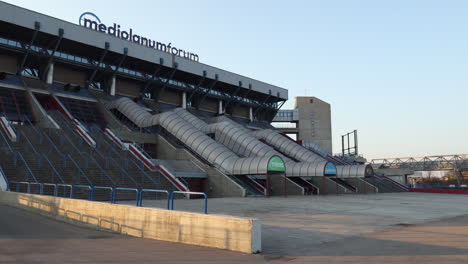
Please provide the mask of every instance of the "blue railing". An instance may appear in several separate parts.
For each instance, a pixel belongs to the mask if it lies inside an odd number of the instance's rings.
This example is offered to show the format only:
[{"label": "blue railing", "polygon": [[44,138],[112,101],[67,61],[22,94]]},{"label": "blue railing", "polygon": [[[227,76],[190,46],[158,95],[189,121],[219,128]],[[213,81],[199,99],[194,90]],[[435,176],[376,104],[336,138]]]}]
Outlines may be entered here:
[{"label": "blue railing", "polygon": [[[72,191],[72,185],[68,184],[56,184],[57,186],[57,191],[58,189],[58,187],[62,187],[63,189],[63,193],[65,197],[66,191],[66,189],[69,188],[70,190],[70,197],[71,199]],[[58,191],[57,192],[57,197],[58,195]]]},{"label": "blue railing", "polygon": [[[142,185],[143,183],[143,177],[147,178],[149,180],[154,184],[158,184],[159,182],[154,180],[153,178],[144,171],[144,164],[139,164],[143,166],[140,167],[132,158],[127,155],[128,151],[126,151],[124,157],[119,153],[118,154],[115,150],[115,145],[110,143],[106,140],[107,136],[106,137],[104,133],[99,127],[94,126],[90,128],[91,131],[96,132],[100,134],[96,139],[99,143],[104,143],[107,147],[107,148],[112,150],[113,153],[123,161],[126,169],[129,169],[128,163],[131,162],[134,166],[142,175]],[[135,182],[134,178],[129,175],[126,175],[131,178],[131,179],[135,184]],[[97,153],[102,156],[97,148],[96,149]],[[110,158],[111,160],[116,161],[114,159]]]},{"label": "blue railing", "polygon": [[47,183],[43,183],[42,186],[43,186],[40,194],[43,195],[44,193],[44,186],[53,186],[54,188],[54,196],[57,197],[58,195],[58,184]]},{"label": "blue railing", "polygon": [[54,166],[43,152],[42,155],[42,156],[46,162],[50,167],[52,171],[51,172],[51,178],[53,183],[55,183],[55,181],[54,174],[59,180],[60,178],[61,183],[65,183],[63,179]]},{"label": "blue railing", "polygon": [[[24,165],[29,176],[31,176],[34,181],[34,182],[38,182],[38,181],[32,172],[32,171],[29,166],[20,152],[15,152],[14,154],[13,161],[15,169],[17,167],[17,163],[18,157],[20,158]],[[27,177],[26,180],[29,180],[29,177]]]},{"label": "blue railing", "polygon": [[8,147],[7,148],[7,150],[3,151],[6,152],[7,152],[8,149],[11,154],[12,153],[14,152],[11,146],[8,141],[5,137],[1,131],[0,134],[0,135],[2,139],[4,146]]},{"label": "blue railing", "polygon": [[173,191],[171,197],[171,210],[174,210],[174,202],[175,194],[185,194],[200,195],[204,196],[204,213],[207,214],[208,214],[208,207],[207,202],[208,198],[206,194],[207,193],[199,192],[195,192],[177,191]]},{"label": "blue railing", "polygon": [[136,195],[136,206],[138,206],[139,202],[139,197],[140,191],[138,189],[132,188],[128,188],[117,187],[113,189],[112,203],[116,203],[117,202],[116,197],[117,191],[135,191]]},{"label": "blue railing", "polygon": [[72,185],[71,190],[71,198],[74,199],[75,190],[78,188],[79,189],[88,189],[88,200],[93,201],[94,199],[93,192],[93,188],[92,186],[84,185]]},{"label": "blue railing", "polygon": [[79,166],[71,156],[72,155],[67,155],[68,158],[71,162],[72,160],[73,165],[76,167],[78,176],[78,181],[79,183],[82,175],[91,186],[92,184],[92,183],[86,175],[81,169]]},{"label": "blue railing", "polygon": [[165,193],[167,196],[167,209],[170,210],[170,202],[171,194],[170,192],[166,190],[162,190],[146,189],[142,189],[140,192],[139,202],[137,203],[137,207],[138,206],[142,207],[143,205],[143,196],[145,192],[161,193]]},{"label": "blue railing", "polygon": [[114,196],[114,188],[112,187],[108,187],[94,186],[93,189],[93,199],[94,197],[95,190],[103,189],[104,190],[110,190],[110,198],[109,200],[112,204],[112,200]]},{"label": "blue railing", "polygon": [[39,141],[42,145],[43,140],[43,136],[42,133],[40,133],[32,123],[30,119],[25,115],[23,115],[23,123],[25,119],[28,124],[35,132],[39,137]]},{"label": "blue railing", "polygon": [[208,215],[208,198],[206,193],[201,192],[169,191],[165,190],[147,189],[143,189],[141,190],[133,188],[113,187],[107,187],[84,185],[53,184],[49,183],[21,182],[11,181],[7,183],[7,187],[9,191],[13,190],[9,185],[16,184],[15,192],[20,192],[20,185],[27,185],[27,193],[31,193],[31,186],[35,185],[39,185],[39,194],[44,195],[44,186],[54,186],[54,192],[53,196],[59,197],[59,188],[62,187],[64,188],[64,195],[66,187],[70,189],[70,198],[75,199],[76,189],[88,189],[88,201],[94,201],[95,196],[95,191],[101,189],[110,190],[110,203],[117,204],[117,191],[130,191],[135,192],[136,204],[137,207],[143,207],[143,197],[145,192],[158,193],[162,193],[167,195],[166,204],[166,210],[174,210],[174,203],[175,195],[179,194],[200,195],[204,197],[204,213]]}]

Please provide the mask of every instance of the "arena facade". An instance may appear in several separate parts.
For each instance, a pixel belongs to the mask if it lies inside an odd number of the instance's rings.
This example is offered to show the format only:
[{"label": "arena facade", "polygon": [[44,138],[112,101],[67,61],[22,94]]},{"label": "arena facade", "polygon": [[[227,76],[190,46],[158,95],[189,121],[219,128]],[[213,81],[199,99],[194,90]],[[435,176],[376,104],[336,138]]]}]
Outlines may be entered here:
[{"label": "arena facade", "polygon": [[[108,22],[94,13],[84,12],[74,24],[6,3],[0,2],[0,112],[2,116],[1,144],[2,155],[0,165],[8,183],[27,182],[30,189],[37,184],[46,192],[44,184],[83,185],[94,187],[93,198],[108,199],[106,189],[96,187],[173,190],[206,192],[210,197],[280,195],[301,195],[405,191],[404,187],[374,174],[370,166],[345,161],[309,146],[303,146],[278,131],[270,124],[289,95],[286,89],[200,63],[200,55],[153,39],[149,36],[141,36],[117,22]],[[84,189],[74,195],[88,195]],[[19,190],[25,186],[17,184]]]}]

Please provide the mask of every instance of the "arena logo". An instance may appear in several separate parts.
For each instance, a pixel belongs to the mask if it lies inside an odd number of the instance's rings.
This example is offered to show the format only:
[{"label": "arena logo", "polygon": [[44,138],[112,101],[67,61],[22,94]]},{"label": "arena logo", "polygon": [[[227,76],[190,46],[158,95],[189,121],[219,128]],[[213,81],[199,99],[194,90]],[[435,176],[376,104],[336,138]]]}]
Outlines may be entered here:
[{"label": "arena logo", "polygon": [[196,54],[174,47],[172,47],[172,43],[166,44],[135,34],[131,28],[127,30],[122,30],[120,24],[113,23],[111,27],[101,22],[98,16],[91,12],[84,12],[79,18],[79,25],[96,31],[101,32],[129,41],[151,48],[168,53],[174,55],[198,62],[200,57]]}]

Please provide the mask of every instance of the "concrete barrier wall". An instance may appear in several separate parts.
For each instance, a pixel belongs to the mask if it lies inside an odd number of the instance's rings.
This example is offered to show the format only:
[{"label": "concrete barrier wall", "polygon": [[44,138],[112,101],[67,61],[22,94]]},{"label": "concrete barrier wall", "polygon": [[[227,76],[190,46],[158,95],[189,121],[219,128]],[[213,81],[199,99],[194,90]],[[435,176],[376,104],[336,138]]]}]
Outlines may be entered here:
[{"label": "concrete barrier wall", "polygon": [[192,213],[105,203],[37,195],[0,191],[0,203],[42,214],[55,219],[102,230],[126,234],[132,236],[217,248],[248,253],[256,253],[261,252],[261,225],[259,220],[253,219]]}]

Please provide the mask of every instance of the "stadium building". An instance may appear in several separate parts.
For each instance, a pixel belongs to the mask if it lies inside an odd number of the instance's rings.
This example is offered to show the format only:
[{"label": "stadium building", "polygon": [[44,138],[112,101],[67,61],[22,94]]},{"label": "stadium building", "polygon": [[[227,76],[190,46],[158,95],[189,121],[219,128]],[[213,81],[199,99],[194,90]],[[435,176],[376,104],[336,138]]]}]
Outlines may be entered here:
[{"label": "stadium building", "polygon": [[[62,186],[58,191],[68,193],[67,186],[93,186],[95,199],[108,199],[108,188],[155,189],[205,192],[211,197],[261,195],[295,195],[373,192],[399,190],[399,186],[385,179],[375,176],[371,166],[346,162],[310,145],[304,146],[286,136],[270,124],[288,97],[286,89],[200,63],[198,54],[137,34],[137,30],[127,28],[113,21],[106,21],[95,14],[87,12],[77,19],[77,24],[71,23],[6,3],[0,2],[0,105],[1,121],[0,144],[2,154],[0,160],[1,172],[12,186],[24,187],[16,182],[29,182],[28,187],[41,186],[41,192],[50,192],[55,184]],[[331,139],[325,139],[318,145],[331,147]],[[75,196],[86,195],[87,190],[77,188]]]}]

